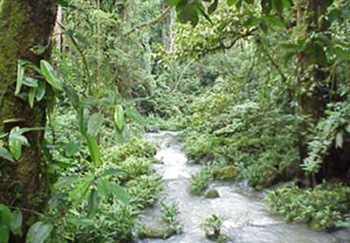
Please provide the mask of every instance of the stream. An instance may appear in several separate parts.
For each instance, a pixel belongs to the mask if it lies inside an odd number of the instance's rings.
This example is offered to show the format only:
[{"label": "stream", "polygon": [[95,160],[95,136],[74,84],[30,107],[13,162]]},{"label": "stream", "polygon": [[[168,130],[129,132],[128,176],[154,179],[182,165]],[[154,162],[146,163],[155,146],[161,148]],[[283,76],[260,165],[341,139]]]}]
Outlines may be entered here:
[{"label": "stream", "polygon": [[[207,199],[203,197],[195,196],[191,196],[188,192],[188,186],[192,175],[200,170],[200,165],[189,164],[180,144],[176,139],[177,132],[169,132],[163,131],[158,133],[149,133],[145,135],[147,140],[158,144],[158,151],[155,157],[163,163],[155,165],[155,169],[163,175],[165,189],[162,194],[160,199],[166,202],[173,201],[177,203],[179,211],[178,219],[183,227],[183,233],[173,236],[166,240],[156,239],[146,239],[138,241],[140,243],[153,243],[162,242],[185,243],[199,243],[214,242],[205,238],[204,233],[200,226],[202,222],[213,214],[222,215],[227,217],[223,224],[221,232],[230,238],[227,242],[238,243],[350,243],[350,234],[349,230],[340,231],[330,234],[331,233],[313,231],[302,225],[288,224],[281,219],[272,215],[267,212],[267,207],[261,200],[261,194],[241,185],[232,183],[216,181],[210,185],[210,189],[216,189],[219,193],[220,197],[213,199]],[[155,226],[161,221],[160,206],[156,205],[157,206],[147,209],[141,220],[145,224]]]}]

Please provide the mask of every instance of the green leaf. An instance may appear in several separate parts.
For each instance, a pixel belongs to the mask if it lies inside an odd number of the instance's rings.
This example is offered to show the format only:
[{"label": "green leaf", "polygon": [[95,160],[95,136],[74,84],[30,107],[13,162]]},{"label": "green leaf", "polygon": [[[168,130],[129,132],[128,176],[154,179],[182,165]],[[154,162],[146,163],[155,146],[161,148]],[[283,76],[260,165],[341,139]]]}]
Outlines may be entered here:
[{"label": "green leaf", "polygon": [[[1,139],[7,136],[7,133],[0,133],[0,139]],[[3,121],[4,123],[6,122],[4,121]]]},{"label": "green leaf", "polygon": [[212,13],[217,9],[218,5],[218,0],[214,0],[214,1],[208,8],[208,13],[211,14]]},{"label": "green leaf", "polygon": [[262,9],[265,14],[269,14],[272,8],[272,5],[271,0],[261,0],[261,5]]},{"label": "green leaf", "polygon": [[141,125],[145,125],[146,124],[145,119],[136,109],[132,107],[133,108],[127,108],[125,111],[125,115],[135,122]]},{"label": "green leaf", "polygon": [[89,118],[87,126],[88,128],[87,132],[93,136],[94,137],[96,137],[102,125],[104,119],[103,114],[99,113],[95,113]]},{"label": "green leaf", "polygon": [[18,134],[21,134],[32,131],[38,131],[45,130],[45,127],[26,127],[18,129]]},{"label": "green leaf", "polygon": [[69,177],[65,177],[61,179],[57,182],[54,185],[55,188],[60,188],[65,186],[69,186],[72,185],[75,180],[77,180],[76,176],[71,176]]},{"label": "green leaf", "polygon": [[81,202],[81,201],[86,199],[86,196],[89,190],[91,183],[93,179],[92,177],[86,177],[82,178],[76,180],[78,181],[76,184],[74,188],[69,193],[69,195],[70,199],[74,200],[77,202]]},{"label": "green leaf", "polygon": [[39,81],[38,86],[36,89],[35,97],[37,101],[41,101],[43,98],[46,92],[46,88],[45,83],[41,82],[40,83]]},{"label": "green leaf", "polygon": [[75,91],[75,90],[68,86],[64,86],[64,91],[71,103],[76,110],[78,110],[80,104],[80,100],[78,95]]},{"label": "green leaf", "polygon": [[114,120],[118,131],[122,131],[124,126],[124,110],[122,106],[120,105],[118,105],[115,107]]},{"label": "green leaf", "polygon": [[274,16],[266,16],[265,15],[264,20],[274,26],[279,27],[285,27],[284,23],[278,18]]},{"label": "green leaf", "polygon": [[85,218],[80,218],[72,216],[66,216],[65,218],[67,221],[68,222],[75,225],[82,226],[87,226],[92,225],[94,224],[94,220],[93,219]]},{"label": "green leaf", "polygon": [[272,4],[274,9],[280,14],[284,13],[283,12],[283,8],[284,6],[282,0],[272,0]]},{"label": "green leaf", "polygon": [[110,193],[109,189],[108,188],[107,182],[109,182],[105,179],[98,179],[96,183],[98,191],[102,199],[103,200],[107,198]]},{"label": "green leaf", "polygon": [[335,49],[334,47],[334,52],[337,58],[340,58],[338,59],[346,61],[350,60],[350,50],[348,48],[336,47]]},{"label": "green leaf", "polygon": [[31,226],[27,234],[26,241],[26,243],[44,243],[44,242],[49,235],[53,228],[53,225],[50,223],[43,222],[39,221],[40,222],[37,222]]},{"label": "green leaf", "polygon": [[9,136],[9,145],[10,151],[15,160],[18,160],[22,155],[22,146],[25,145],[29,145],[27,138],[22,135],[21,134],[19,127],[15,127],[11,129]]},{"label": "green leaf", "polygon": [[28,101],[30,108],[33,108],[34,106],[34,102],[36,90],[36,88],[30,88],[29,92],[28,93]]},{"label": "green leaf", "polygon": [[12,162],[14,162],[14,160],[11,154],[6,148],[2,147],[0,147],[0,157],[1,157]]},{"label": "green leaf", "polygon": [[23,219],[22,212],[20,210],[16,210],[12,212],[11,219],[11,225],[10,223],[11,230],[14,235],[22,236],[22,225]]},{"label": "green leaf", "polygon": [[2,225],[7,227],[10,228],[11,216],[11,211],[8,206],[4,205],[5,204],[0,204],[0,226],[2,226]]},{"label": "green leaf", "polygon": [[54,69],[51,65],[50,63],[45,60],[41,60],[40,62],[40,66],[42,74],[47,82],[53,87],[58,90],[63,91],[63,86],[60,79],[58,78]]},{"label": "green leaf", "polygon": [[22,85],[23,84],[29,87],[38,87],[38,80],[30,77],[24,77],[22,81]]},{"label": "green leaf", "polygon": [[174,6],[175,6],[182,0],[171,0],[169,1],[168,1],[167,5],[171,7]]},{"label": "green leaf", "polygon": [[82,106],[78,106],[77,113],[77,118],[79,126],[79,128],[80,132],[84,135],[86,134],[87,128],[86,121],[84,115],[85,108]]},{"label": "green leaf", "polygon": [[2,204],[0,204],[0,243],[7,243],[9,240],[10,229],[11,215],[11,210],[6,205]]},{"label": "green leaf", "polygon": [[1,225],[0,223],[0,243],[7,243],[9,242],[10,230],[9,228],[4,225]]},{"label": "green leaf", "polygon": [[24,76],[25,70],[25,65],[24,67],[25,62],[21,60],[19,60],[17,66],[17,79],[16,86],[15,95],[18,95],[21,89],[22,84]]},{"label": "green leaf", "polygon": [[176,8],[177,13],[177,17],[181,23],[185,23],[190,22],[192,26],[196,26],[199,20],[197,9],[198,8],[197,4],[188,4],[184,6],[180,6],[178,4]]},{"label": "green leaf", "polygon": [[64,155],[67,157],[71,157],[75,154],[80,150],[80,142],[74,141],[71,142],[67,144],[63,147]]},{"label": "green leaf", "polygon": [[115,196],[124,203],[127,203],[129,199],[129,197],[127,193],[125,191],[121,186],[117,184],[112,182],[106,181],[106,185],[109,191],[109,192]]},{"label": "green leaf", "polygon": [[230,6],[231,6],[237,3],[239,0],[227,0],[227,4]]},{"label": "green leaf", "polygon": [[94,189],[92,189],[89,196],[88,203],[88,216],[90,217],[95,213],[99,206],[100,200],[99,193]]},{"label": "green leaf", "polygon": [[96,140],[91,134],[87,133],[86,132],[86,137],[89,151],[93,162],[94,162],[95,166],[97,166],[101,164],[101,158],[99,145],[98,145]]}]

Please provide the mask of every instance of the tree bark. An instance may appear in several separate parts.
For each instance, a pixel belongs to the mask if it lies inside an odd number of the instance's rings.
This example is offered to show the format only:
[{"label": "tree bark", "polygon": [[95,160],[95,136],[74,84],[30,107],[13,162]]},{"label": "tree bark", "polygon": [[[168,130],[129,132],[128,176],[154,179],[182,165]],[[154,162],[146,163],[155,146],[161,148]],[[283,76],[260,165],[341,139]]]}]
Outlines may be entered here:
[{"label": "tree bark", "polygon": [[[324,53],[323,46],[314,42],[310,42],[310,48],[306,48],[305,52],[298,53],[298,63],[300,70],[299,85],[304,91],[299,97],[298,101],[301,114],[310,116],[315,125],[319,122],[321,118],[325,117],[324,112],[329,102],[333,102],[338,97],[333,97],[333,101],[329,99],[329,93],[336,93],[336,90],[327,82],[330,68],[333,64],[329,61]],[[305,33],[297,33],[310,39],[310,33],[322,34],[326,37],[331,38],[327,33],[329,29],[330,24],[326,17],[320,18],[327,12],[327,8],[332,4],[333,0],[297,0],[298,7],[297,12],[297,21],[299,30],[303,30]],[[344,144],[342,148],[336,148],[334,144],[330,149],[319,170],[316,174],[311,176],[310,184],[314,185],[316,181],[321,182],[325,179],[331,179],[335,177],[340,179],[346,181],[347,174],[350,167],[349,151],[350,147],[350,138],[344,137]],[[302,137],[300,151],[304,151],[301,160],[307,157],[307,145]],[[308,49],[314,49],[312,53],[308,53]],[[304,129],[308,131],[308,126],[306,123]],[[348,136],[348,134],[343,135]]]},{"label": "tree bark", "polygon": [[[46,112],[49,104],[52,99],[52,93],[49,86],[46,87],[46,94],[43,100],[34,104],[34,108],[30,108],[27,100],[26,89],[22,88],[23,97],[21,98],[14,95],[17,72],[17,64],[18,60],[26,60],[38,65],[41,59],[49,59],[51,50],[50,39],[56,17],[57,0],[0,0],[0,7],[0,94],[0,133],[9,132],[14,126],[25,127],[42,127],[46,125]],[[48,196],[48,190],[45,169],[45,163],[43,158],[42,149],[44,138],[44,131],[38,131],[36,132],[29,132],[24,134],[30,143],[30,147],[23,147],[21,158],[14,162],[0,159],[0,202],[13,207],[28,209],[34,211],[42,211],[46,204]],[[30,214],[27,210],[22,212],[24,216],[23,230],[26,231],[29,225],[29,222],[33,223],[32,219],[36,215]],[[35,51],[39,47],[45,47],[44,52],[40,53]],[[11,239],[11,242],[21,242],[21,239]],[[26,71],[25,75],[30,76],[34,74]]]}]

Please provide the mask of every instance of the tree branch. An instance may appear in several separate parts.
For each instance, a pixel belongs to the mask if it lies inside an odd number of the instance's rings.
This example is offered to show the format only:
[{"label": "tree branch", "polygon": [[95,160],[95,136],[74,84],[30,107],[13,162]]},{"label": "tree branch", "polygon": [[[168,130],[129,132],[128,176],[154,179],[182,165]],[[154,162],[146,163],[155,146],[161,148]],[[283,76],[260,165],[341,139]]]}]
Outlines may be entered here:
[{"label": "tree branch", "polygon": [[124,35],[126,36],[130,35],[133,32],[137,30],[145,27],[148,26],[155,24],[161,21],[171,9],[173,7],[167,7],[159,16],[152,20],[145,22],[142,23],[135,26],[128,32]]}]

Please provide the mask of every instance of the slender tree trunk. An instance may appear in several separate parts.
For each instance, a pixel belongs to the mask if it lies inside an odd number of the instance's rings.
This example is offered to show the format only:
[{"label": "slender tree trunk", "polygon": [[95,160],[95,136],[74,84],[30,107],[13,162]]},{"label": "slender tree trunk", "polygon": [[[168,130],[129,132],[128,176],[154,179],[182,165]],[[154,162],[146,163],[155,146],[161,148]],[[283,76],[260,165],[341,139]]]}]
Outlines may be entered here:
[{"label": "slender tree trunk", "polygon": [[[46,113],[50,99],[52,99],[52,92],[50,92],[50,87],[46,87],[46,93],[45,98],[41,102],[35,103],[34,108],[30,108],[27,100],[26,89],[22,87],[23,96],[17,98],[14,94],[17,71],[17,61],[21,59],[26,60],[38,65],[41,59],[48,59],[50,56],[50,39],[56,17],[57,0],[0,0],[0,7],[0,116],[0,133],[5,132],[9,132],[14,126],[25,127],[43,127],[46,123]],[[10,162],[0,158],[0,202],[13,207],[23,208],[36,211],[42,211],[47,201],[48,194],[47,181],[45,171],[45,163],[43,159],[42,150],[44,135],[44,131],[30,132],[24,134],[30,143],[30,147],[25,147],[21,150],[23,154],[21,158],[14,162]],[[24,220],[23,230],[26,231],[29,223],[35,215],[23,210]],[[23,242],[22,240],[13,238],[10,242]],[[43,54],[34,50],[45,48]],[[26,71],[25,75],[29,76],[34,74]]]}]

